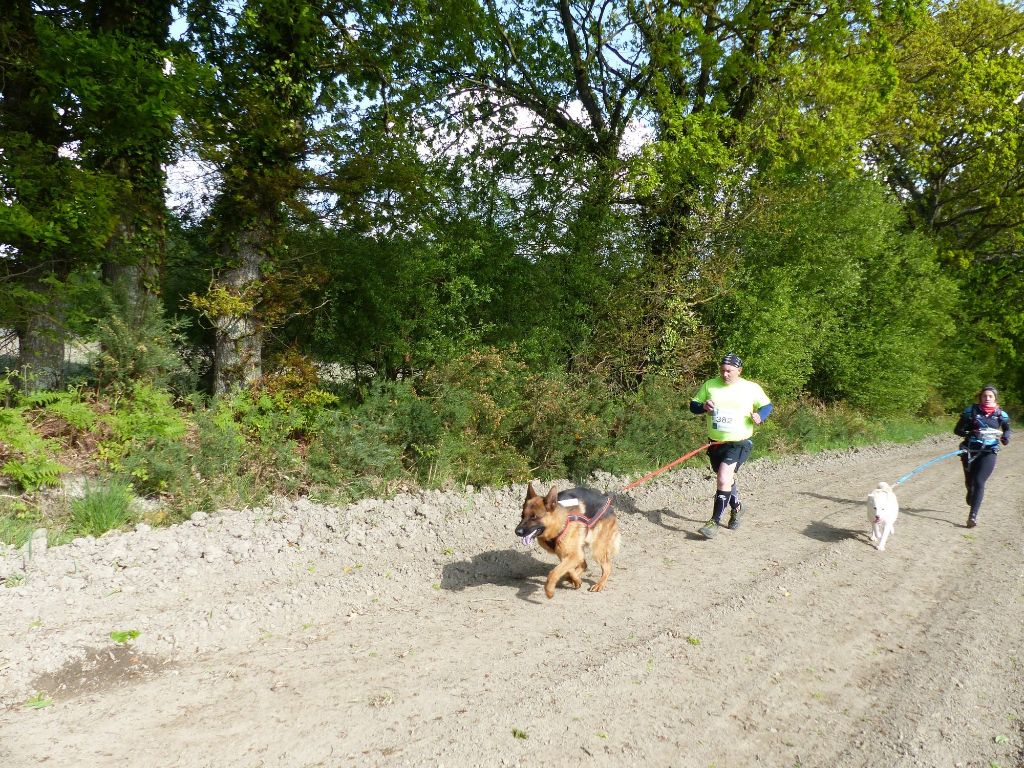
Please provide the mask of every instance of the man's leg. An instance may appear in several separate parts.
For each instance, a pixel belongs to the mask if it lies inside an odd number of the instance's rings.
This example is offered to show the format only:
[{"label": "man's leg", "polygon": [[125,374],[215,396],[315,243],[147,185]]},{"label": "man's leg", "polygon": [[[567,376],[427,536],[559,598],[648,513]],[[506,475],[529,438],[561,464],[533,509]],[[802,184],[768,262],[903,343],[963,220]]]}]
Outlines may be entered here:
[{"label": "man's leg", "polygon": [[709,458],[713,469],[716,473],[716,491],[713,502],[712,518],[698,531],[707,538],[712,538],[722,524],[722,518],[731,498],[735,472],[735,463],[727,463],[729,458],[722,446],[716,446],[709,450]]},{"label": "man's leg", "polygon": [[739,469],[749,455],[752,447],[752,442],[748,440],[742,443],[739,447],[735,457],[736,461],[733,465],[733,479],[730,496],[729,503],[731,511],[728,526],[730,530],[737,530],[742,524],[743,506],[739,496],[738,482],[736,478]]}]

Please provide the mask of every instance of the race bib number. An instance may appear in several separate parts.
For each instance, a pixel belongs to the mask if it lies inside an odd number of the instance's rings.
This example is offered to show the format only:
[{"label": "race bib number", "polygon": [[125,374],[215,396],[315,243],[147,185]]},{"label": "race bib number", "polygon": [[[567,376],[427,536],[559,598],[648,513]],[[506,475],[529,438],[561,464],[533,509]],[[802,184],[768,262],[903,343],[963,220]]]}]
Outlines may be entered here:
[{"label": "race bib number", "polygon": [[715,408],[712,412],[712,424],[715,429],[724,432],[732,431],[744,423],[745,414],[735,410]]}]

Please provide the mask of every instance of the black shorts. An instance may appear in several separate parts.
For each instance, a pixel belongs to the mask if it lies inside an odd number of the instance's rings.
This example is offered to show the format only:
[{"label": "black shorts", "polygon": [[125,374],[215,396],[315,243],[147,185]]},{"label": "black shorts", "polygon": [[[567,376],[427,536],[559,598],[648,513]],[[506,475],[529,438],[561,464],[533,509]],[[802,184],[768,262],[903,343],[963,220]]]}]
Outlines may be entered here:
[{"label": "black shorts", "polygon": [[721,464],[735,464],[737,470],[750,455],[753,442],[749,439],[737,441],[726,442],[711,446],[708,450],[708,456],[713,470],[717,473]]}]

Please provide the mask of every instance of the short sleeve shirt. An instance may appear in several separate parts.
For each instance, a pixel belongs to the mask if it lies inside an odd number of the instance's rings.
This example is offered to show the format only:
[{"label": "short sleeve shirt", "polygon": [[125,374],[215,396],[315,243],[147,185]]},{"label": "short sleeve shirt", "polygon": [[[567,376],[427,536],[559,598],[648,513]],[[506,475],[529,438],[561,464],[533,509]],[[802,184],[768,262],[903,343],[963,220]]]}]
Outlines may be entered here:
[{"label": "short sleeve shirt", "polygon": [[771,402],[761,386],[754,382],[741,378],[727,386],[721,377],[715,377],[705,382],[693,398],[697,402],[703,403],[710,399],[716,404],[713,411],[706,413],[706,420],[709,438],[714,441],[737,441],[752,437],[754,424],[750,414]]}]

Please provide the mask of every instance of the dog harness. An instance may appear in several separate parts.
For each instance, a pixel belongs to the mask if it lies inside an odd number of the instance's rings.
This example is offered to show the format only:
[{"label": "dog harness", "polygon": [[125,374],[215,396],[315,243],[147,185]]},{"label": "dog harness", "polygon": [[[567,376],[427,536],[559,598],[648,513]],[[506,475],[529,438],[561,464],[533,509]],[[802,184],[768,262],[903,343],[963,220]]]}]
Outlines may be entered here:
[{"label": "dog harness", "polygon": [[599,511],[592,516],[584,514],[568,514],[565,525],[560,533],[553,539],[548,541],[552,546],[556,546],[558,542],[568,529],[570,523],[575,522],[581,523],[590,529],[608,512],[611,507],[612,498],[609,496],[604,505]]}]

